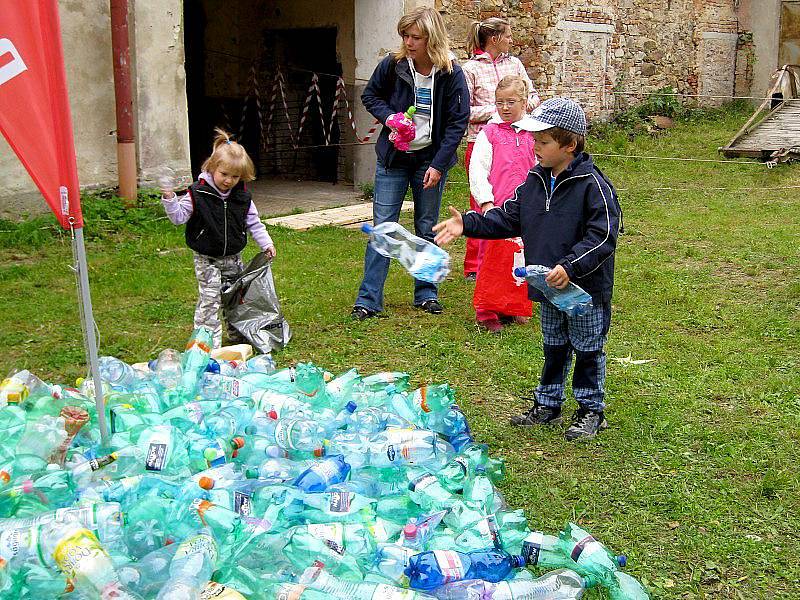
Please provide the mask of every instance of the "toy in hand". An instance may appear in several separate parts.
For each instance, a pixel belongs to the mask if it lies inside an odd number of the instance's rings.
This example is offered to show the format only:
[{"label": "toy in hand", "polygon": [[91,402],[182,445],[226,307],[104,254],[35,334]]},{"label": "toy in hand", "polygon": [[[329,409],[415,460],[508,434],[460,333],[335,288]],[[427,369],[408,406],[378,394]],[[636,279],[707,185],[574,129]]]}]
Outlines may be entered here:
[{"label": "toy in hand", "polygon": [[397,149],[401,151],[408,151],[410,143],[414,140],[416,132],[413,117],[416,111],[416,106],[410,106],[405,113],[396,113],[392,115],[387,119],[386,124],[394,130],[390,133],[389,138],[394,144]]}]

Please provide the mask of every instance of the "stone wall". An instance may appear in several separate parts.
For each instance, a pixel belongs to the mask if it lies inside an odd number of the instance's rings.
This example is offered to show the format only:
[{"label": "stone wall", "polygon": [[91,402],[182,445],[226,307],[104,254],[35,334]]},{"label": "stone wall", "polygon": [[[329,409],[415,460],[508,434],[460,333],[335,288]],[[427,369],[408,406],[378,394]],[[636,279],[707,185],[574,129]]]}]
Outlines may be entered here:
[{"label": "stone wall", "polygon": [[749,94],[753,73],[753,41],[740,22],[739,14],[746,0],[484,0],[436,0],[447,22],[456,54],[466,60],[466,35],[471,20],[496,16],[509,19],[514,35],[514,54],[519,56],[542,96],[569,95],[582,103],[591,117],[606,118],[614,111],[644,98],[649,93],[670,85],[682,94],[703,96],[689,99],[705,104],[717,104],[723,99],[710,97]]}]

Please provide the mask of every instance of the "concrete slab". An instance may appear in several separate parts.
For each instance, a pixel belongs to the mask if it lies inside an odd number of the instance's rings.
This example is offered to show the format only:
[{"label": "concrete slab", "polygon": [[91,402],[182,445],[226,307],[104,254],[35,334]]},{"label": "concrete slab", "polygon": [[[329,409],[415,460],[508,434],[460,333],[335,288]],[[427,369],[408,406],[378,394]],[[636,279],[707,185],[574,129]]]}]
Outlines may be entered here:
[{"label": "concrete slab", "polygon": [[[359,227],[362,223],[371,221],[373,216],[371,202],[337,208],[327,209],[305,213],[272,218],[266,220],[267,225],[277,225],[298,230],[305,230],[315,227],[326,225],[338,225],[348,227]],[[403,202],[402,211],[413,211],[413,202]]]},{"label": "concrete slab", "polygon": [[317,210],[363,203],[364,199],[360,190],[347,183],[334,184],[316,181],[297,181],[274,179],[260,179],[250,183],[250,189],[255,203],[261,216],[275,216],[301,212],[305,213]]}]

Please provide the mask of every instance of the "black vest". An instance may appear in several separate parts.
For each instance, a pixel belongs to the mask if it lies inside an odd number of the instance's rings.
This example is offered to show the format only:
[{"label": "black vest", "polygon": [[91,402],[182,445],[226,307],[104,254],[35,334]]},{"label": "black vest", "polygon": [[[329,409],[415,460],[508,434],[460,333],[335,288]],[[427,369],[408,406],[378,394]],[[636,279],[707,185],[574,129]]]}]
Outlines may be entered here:
[{"label": "black vest", "polygon": [[237,184],[226,199],[222,198],[216,190],[203,179],[199,179],[188,188],[193,202],[193,212],[186,224],[185,237],[187,245],[193,250],[206,256],[219,257],[237,254],[243,250],[247,242],[246,220],[251,202],[251,195],[242,182]]}]

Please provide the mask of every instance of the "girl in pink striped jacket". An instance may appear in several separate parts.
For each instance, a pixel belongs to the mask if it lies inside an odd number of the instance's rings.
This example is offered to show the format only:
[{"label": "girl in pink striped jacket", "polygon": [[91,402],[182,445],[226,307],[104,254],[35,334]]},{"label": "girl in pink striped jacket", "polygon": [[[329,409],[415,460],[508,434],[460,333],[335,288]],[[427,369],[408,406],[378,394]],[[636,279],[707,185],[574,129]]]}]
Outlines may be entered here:
[{"label": "girl in pink striped jacket", "polygon": [[[536,164],[533,136],[530,119],[525,113],[529,91],[527,83],[521,76],[506,76],[498,83],[495,94],[495,102],[498,112],[483,128],[477,136],[469,168],[470,191],[480,210],[484,213],[513,197],[516,187],[524,182],[529,172]],[[476,321],[487,330],[497,334],[502,328],[500,318],[505,316],[476,305]],[[476,271],[482,263],[486,240],[477,240],[479,244]],[[516,317],[516,322],[526,322],[528,318]]]}]

